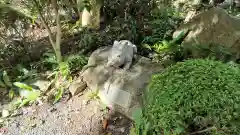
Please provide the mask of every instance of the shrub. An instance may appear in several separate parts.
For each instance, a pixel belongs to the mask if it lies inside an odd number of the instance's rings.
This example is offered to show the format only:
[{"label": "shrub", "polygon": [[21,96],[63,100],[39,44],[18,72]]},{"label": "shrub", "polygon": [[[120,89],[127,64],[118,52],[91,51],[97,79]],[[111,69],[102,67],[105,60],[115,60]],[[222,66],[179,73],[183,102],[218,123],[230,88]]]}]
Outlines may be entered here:
[{"label": "shrub", "polygon": [[76,55],[71,55],[67,57],[66,62],[67,60],[70,69],[68,69],[72,72],[71,73],[77,72],[75,71],[80,71],[83,67],[83,66],[87,64],[88,60],[88,58],[83,55],[78,55],[74,54]]},{"label": "shrub", "polygon": [[210,60],[197,59],[195,60],[188,60],[184,62],[180,62],[173,66],[168,68],[165,72],[153,76],[150,84],[149,84],[145,102],[146,107],[144,110],[145,117],[151,124],[151,134],[156,135],[161,133],[165,135],[193,134],[228,135],[232,135],[240,133],[240,97],[239,99],[240,91],[240,68],[232,65]]},{"label": "shrub", "polygon": [[208,58],[208,57],[225,62],[232,61],[237,62],[238,58],[238,52],[237,52],[231,48],[226,45],[208,44],[194,44],[190,45],[190,44],[187,45],[183,44],[182,47],[182,52],[184,52],[184,57],[185,59],[192,58]]}]

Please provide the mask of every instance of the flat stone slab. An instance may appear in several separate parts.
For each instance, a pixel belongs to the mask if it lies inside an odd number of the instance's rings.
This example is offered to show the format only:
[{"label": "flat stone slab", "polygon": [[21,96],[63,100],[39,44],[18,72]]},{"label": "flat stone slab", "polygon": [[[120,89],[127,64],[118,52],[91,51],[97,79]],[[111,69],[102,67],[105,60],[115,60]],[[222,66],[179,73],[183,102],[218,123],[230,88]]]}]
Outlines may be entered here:
[{"label": "flat stone slab", "polygon": [[131,98],[131,93],[128,92],[120,89],[118,88],[110,87],[112,88],[105,88],[102,92],[101,90],[99,96],[103,98],[100,99],[105,99],[104,102],[110,104],[112,104],[113,103],[118,105],[126,109],[129,107]]}]

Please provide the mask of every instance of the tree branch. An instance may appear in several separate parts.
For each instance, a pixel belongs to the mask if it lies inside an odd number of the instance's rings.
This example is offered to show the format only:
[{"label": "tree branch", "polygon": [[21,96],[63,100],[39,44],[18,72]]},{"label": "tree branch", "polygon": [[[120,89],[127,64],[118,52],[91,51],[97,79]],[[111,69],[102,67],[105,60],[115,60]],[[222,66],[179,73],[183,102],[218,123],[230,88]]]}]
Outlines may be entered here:
[{"label": "tree branch", "polygon": [[46,20],[44,19],[44,15],[43,17],[41,10],[40,12],[40,7],[38,2],[35,0],[33,0],[34,3],[37,8],[37,11],[40,16],[40,18],[44,26],[48,33],[50,42],[52,44],[54,51],[55,49],[55,45],[56,47],[54,40],[52,36],[52,33],[50,28],[47,24]]},{"label": "tree branch", "polygon": [[192,135],[199,134],[203,133],[216,129],[216,127],[210,127],[203,130],[199,131],[197,131],[189,134]]}]

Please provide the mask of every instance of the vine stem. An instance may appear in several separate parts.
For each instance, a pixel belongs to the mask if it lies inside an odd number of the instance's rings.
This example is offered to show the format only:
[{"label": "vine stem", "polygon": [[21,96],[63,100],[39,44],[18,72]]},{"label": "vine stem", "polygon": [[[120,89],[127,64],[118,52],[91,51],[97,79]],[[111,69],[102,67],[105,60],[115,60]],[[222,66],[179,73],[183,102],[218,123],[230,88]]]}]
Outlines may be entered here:
[{"label": "vine stem", "polygon": [[207,128],[203,130],[197,131],[189,134],[192,135],[198,134],[210,131],[216,129],[216,127],[211,127]]}]

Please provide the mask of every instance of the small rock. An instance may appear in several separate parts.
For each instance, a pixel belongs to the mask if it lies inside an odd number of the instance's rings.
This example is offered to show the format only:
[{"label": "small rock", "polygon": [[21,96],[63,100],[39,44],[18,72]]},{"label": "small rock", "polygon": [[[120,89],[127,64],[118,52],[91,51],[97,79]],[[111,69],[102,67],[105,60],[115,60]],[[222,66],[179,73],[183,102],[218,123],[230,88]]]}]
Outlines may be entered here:
[{"label": "small rock", "polygon": [[107,129],[108,128],[110,130],[114,130],[115,128],[116,127],[112,125],[108,125]]},{"label": "small rock", "polygon": [[87,86],[87,84],[81,80],[79,80],[77,81],[72,83],[69,87],[69,91],[71,92],[72,96],[78,95],[78,94],[84,90],[85,90],[85,89]]},{"label": "small rock", "polygon": [[47,110],[50,112],[53,112],[57,110],[57,109],[53,107]]},{"label": "small rock", "polygon": [[124,133],[125,132],[125,128],[123,126],[122,128],[118,128],[117,131]]},{"label": "small rock", "polygon": [[8,110],[3,109],[2,112],[2,117],[5,118],[9,116],[10,114]]},{"label": "small rock", "polygon": [[83,100],[83,105],[88,105],[90,102],[90,100]]},{"label": "small rock", "polygon": [[20,126],[20,131],[24,131],[25,128],[22,126]]},{"label": "small rock", "polygon": [[45,124],[45,120],[41,120],[41,123],[39,124]]},{"label": "small rock", "polygon": [[38,125],[35,123],[30,126],[33,128],[34,128]]},{"label": "small rock", "polygon": [[98,106],[94,107],[94,113],[97,113],[98,111],[98,107],[96,107]]},{"label": "small rock", "polygon": [[4,122],[4,121],[5,120],[0,118],[0,124]]},{"label": "small rock", "polygon": [[184,22],[185,23],[189,22],[196,14],[196,11],[189,11],[186,16]]},{"label": "small rock", "polygon": [[38,106],[44,105],[43,104],[42,100],[38,99],[37,98],[38,104]]}]

